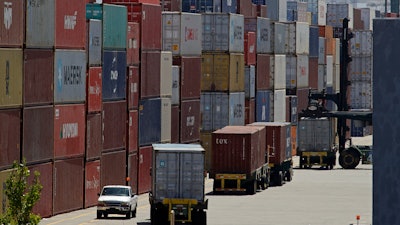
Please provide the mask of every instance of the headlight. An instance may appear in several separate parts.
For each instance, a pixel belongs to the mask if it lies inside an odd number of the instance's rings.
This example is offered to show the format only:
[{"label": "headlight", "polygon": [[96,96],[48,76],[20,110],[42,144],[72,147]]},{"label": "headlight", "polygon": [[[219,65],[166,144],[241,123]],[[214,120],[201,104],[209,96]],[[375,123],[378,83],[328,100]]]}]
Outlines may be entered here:
[{"label": "headlight", "polygon": [[106,206],[104,202],[102,201],[98,201],[98,202],[97,206],[102,207]]},{"label": "headlight", "polygon": [[128,202],[122,202],[121,205],[122,207],[126,207],[130,206],[130,203]]}]

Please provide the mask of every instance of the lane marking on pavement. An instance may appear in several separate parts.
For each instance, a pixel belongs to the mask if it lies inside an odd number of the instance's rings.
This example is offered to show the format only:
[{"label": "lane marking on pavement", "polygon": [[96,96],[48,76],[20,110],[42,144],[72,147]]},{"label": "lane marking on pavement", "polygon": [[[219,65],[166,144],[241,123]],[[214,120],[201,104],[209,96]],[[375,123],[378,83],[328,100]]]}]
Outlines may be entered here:
[{"label": "lane marking on pavement", "polygon": [[89,213],[80,214],[77,216],[66,219],[62,219],[54,222],[53,223],[49,223],[48,225],[52,225],[67,221],[68,221],[80,218],[81,217],[89,215],[93,213],[94,212],[87,212]]}]

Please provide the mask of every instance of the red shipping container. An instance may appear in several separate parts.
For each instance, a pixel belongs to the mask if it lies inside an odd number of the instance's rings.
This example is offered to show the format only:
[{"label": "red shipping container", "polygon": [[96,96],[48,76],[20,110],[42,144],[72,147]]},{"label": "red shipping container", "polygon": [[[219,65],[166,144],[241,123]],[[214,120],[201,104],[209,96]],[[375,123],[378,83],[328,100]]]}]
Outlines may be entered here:
[{"label": "red shipping container", "polygon": [[240,14],[241,14],[246,17],[253,17],[253,5],[251,0],[237,0],[237,13]]},{"label": "red shipping container", "polygon": [[126,147],[126,132],[127,110],[126,101],[124,100],[122,101],[118,101],[104,102],[103,105],[103,147],[102,151],[110,151],[115,150],[122,149]]},{"label": "red shipping container", "polygon": [[173,65],[180,66],[180,96],[181,100],[195,99],[199,99],[201,94],[201,72],[202,68],[201,64],[202,64],[201,60],[202,60],[201,56],[178,56],[173,58]]},{"label": "red shipping container", "polygon": [[84,156],[85,149],[86,117],[84,104],[70,104],[66,105],[56,105],[54,108],[54,157],[58,158],[80,156]]},{"label": "red shipping container", "polygon": [[257,5],[257,15],[258,17],[262,17],[267,18],[267,5]]},{"label": "red shipping container", "polygon": [[98,195],[96,194],[100,193],[101,189],[100,184],[100,160],[95,160],[97,161],[93,161],[87,162],[85,164],[85,194],[85,198],[84,208],[86,208],[97,205]]},{"label": "red shipping container", "polygon": [[129,171],[128,177],[129,175],[129,180],[128,185],[130,185],[134,193],[138,193],[138,152],[134,152],[134,153],[129,154],[128,159],[128,173]]},{"label": "red shipping container", "polygon": [[161,55],[161,51],[141,51],[141,58],[140,81],[140,99],[151,98],[160,96],[160,85]]},{"label": "red shipping container", "polygon": [[53,210],[53,163],[41,163],[39,164],[29,165],[28,168],[31,172],[31,176],[29,176],[28,181],[29,184],[32,184],[34,176],[33,175],[36,170],[40,173],[39,180],[40,178],[40,183],[43,187],[41,192],[39,201],[35,205],[32,210],[33,213],[38,214],[43,218],[46,218],[52,216]]},{"label": "red shipping container", "polygon": [[266,134],[265,128],[253,126],[227,126],[218,130],[217,130],[212,133],[212,148],[210,177],[214,178],[215,174],[220,173],[229,173],[250,175],[264,164],[266,163],[265,158],[265,151],[266,147],[264,138]]},{"label": "red shipping container", "polygon": [[127,92],[128,109],[136,109],[138,108],[139,100],[139,67],[135,66],[129,66],[128,69],[128,85]]},{"label": "red shipping container", "polygon": [[333,27],[328,25],[319,25],[319,37],[332,38],[333,38]]},{"label": "red shipping container", "polygon": [[180,108],[180,143],[189,143],[198,142],[200,139],[200,99],[192,99],[194,100],[189,100],[181,101]]},{"label": "red shipping container", "polygon": [[171,108],[171,143],[179,143],[180,125],[180,106],[178,105],[172,105]]},{"label": "red shipping container", "polygon": [[114,3],[112,4],[121,3],[141,3],[156,4],[160,4],[160,1],[158,0],[103,0],[103,3]]},{"label": "red shipping container", "polygon": [[83,199],[84,193],[84,172],[83,174],[84,168],[83,157],[78,158],[69,159],[61,160],[56,160],[54,163],[54,175],[53,208],[53,215],[59,214],[75,210],[82,209],[84,203]]},{"label": "red shipping container", "polygon": [[140,63],[139,57],[140,55],[139,45],[140,43],[140,27],[139,23],[133,22],[128,22],[127,35],[127,65],[136,65]]},{"label": "red shipping container", "polygon": [[25,6],[24,8],[25,1],[20,1],[0,0],[0,5],[4,7],[1,11],[4,13],[0,17],[0,25],[1,23],[0,32],[0,47],[22,47],[24,43],[24,32],[25,24],[24,26],[25,18]]},{"label": "red shipping container", "polygon": [[270,55],[268,54],[257,54],[256,74],[256,90],[268,90],[270,87]]},{"label": "red shipping container", "polygon": [[181,1],[179,0],[164,0],[163,3],[164,1],[164,6],[162,8],[163,11],[180,11],[181,5]]},{"label": "red shipping container", "polygon": [[128,129],[128,135],[127,139],[128,141],[127,148],[129,152],[130,153],[137,152],[138,150],[138,110],[130,110],[128,116],[129,116],[128,121],[128,126],[127,131]]},{"label": "red shipping container", "polygon": [[21,109],[11,109],[7,110],[0,110],[0,166],[0,170],[4,169],[8,169],[12,167],[14,161],[20,162],[20,152],[21,130]]},{"label": "red shipping container", "polygon": [[309,88],[314,89],[318,89],[318,58],[309,58]]},{"label": "red shipping container", "polygon": [[101,187],[108,185],[126,185],[126,181],[127,175],[126,171],[127,169],[126,164],[127,166],[127,153],[125,149],[115,151],[102,154],[100,161],[101,168],[100,177],[101,177],[100,181]]},{"label": "red shipping container", "polygon": [[24,60],[23,101],[24,106],[35,105],[53,104],[54,100],[54,92],[53,88],[54,82],[54,72],[53,68],[54,64],[54,51],[50,49],[24,49]]},{"label": "red shipping container", "polygon": [[153,152],[152,146],[144,146],[139,148],[138,163],[138,194],[142,194],[150,191],[151,189],[151,175],[150,173],[152,165],[152,150]]},{"label": "red shipping container", "polygon": [[26,159],[27,163],[38,163],[53,160],[54,158],[54,106],[38,106],[36,107],[29,107],[23,108],[23,130],[22,139],[23,137],[22,157]]},{"label": "red shipping container", "polygon": [[256,63],[256,36],[255,32],[248,32],[245,34],[244,45],[244,52],[245,64],[248,65],[255,65]]},{"label": "red shipping container", "polygon": [[102,118],[101,113],[97,113],[99,114],[88,114],[87,116],[86,131],[86,160],[100,159],[102,148]]},{"label": "red shipping container", "polygon": [[308,107],[308,99],[309,89],[307,88],[300,88],[302,89],[297,89],[297,90],[296,94],[298,99],[298,109],[297,107],[298,112],[300,112]]},{"label": "red shipping container", "polygon": [[102,67],[89,67],[87,79],[87,112],[90,113],[101,112],[102,108]]},{"label": "red shipping container", "polygon": [[249,99],[245,99],[245,124],[249,124],[255,122],[255,99],[253,98]]},{"label": "red shipping container", "polygon": [[86,5],[85,1],[77,0],[56,0],[55,25],[55,47],[64,49],[68,48],[75,49],[84,49],[86,45],[86,40],[87,35],[86,30]]}]

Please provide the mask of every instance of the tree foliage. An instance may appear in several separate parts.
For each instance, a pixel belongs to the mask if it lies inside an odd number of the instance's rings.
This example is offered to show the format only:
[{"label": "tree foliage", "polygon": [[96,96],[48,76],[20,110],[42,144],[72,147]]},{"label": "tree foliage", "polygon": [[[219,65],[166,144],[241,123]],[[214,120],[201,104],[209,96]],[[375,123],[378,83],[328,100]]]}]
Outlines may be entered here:
[{"label": "tree foliage", "polygon": [[4,215],[0,216],[0,224],[13,225],[20,225],[25,224],[35,225],[39,223],[41,219],[40,215],[37,215],[32,212],[33,207],[40,198],[41,191],[43,187],[40,183],[39,177],[40,173],[37,171],[34,172],[33,182],[29,185],[28,178],[31,174],[29,170],[26,165],[26,160],[24,159],[21,163],[14,161],[13,165],[13,169],[9,177],[6,181],[5,194],[8,200],[6,211]]}]

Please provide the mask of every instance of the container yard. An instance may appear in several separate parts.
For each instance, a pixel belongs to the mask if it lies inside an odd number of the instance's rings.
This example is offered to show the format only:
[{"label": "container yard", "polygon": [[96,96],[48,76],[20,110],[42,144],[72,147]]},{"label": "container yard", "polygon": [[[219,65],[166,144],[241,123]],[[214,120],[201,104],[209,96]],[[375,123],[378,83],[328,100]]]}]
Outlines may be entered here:
[{"label": "container yard", "polygon": [[[270,186],[280,186],[293,179],[293,156],[299,155],[301,167],[306,168],[319,163],[323,166],[333,169],[336,155],[323,159],[329,150],[315,141],[316,129],[301,119],[302,112],[310,107],[311,91],[333,96],[343,93],[343,80],[352,84],[346,87],[346,110],[331,99],[318,99],[318,104],[328,112],[343,111],[372,114],[373,106],[374,39],[373,20],[384,15],[372,9],[358,8],[352,4],[313,0],[307,2],[278,0],[196,1],[118,0],[88,1],[68,0],[46,1],[25,0],[8,3],[2,0],[5,15],[0,20],[3,27],[0,31],[0,164],[0,171],[7,171],[15,160],[20,161],[25,158],[29,167],[42,173],[46,191],[34,211],[44,217],[95,206],[98,193],[104,185],[113,184],[130,185],[135,193],[142,194],[154,191],[155,173],[149,173],[157,153],[153,147],[163,144],[195,144],[204,149],[203,172],[214,180],[214,192],[223,192],[231,190],[253,194]],[[372,120],[351,117],[332,121],[347,125],[346,138],[361,137],[373,134]],[[348,27],[354,37],[347,42],[352,62],[344,64],[348,67],[347,78],[343,79],[342,35],[348,31],[343,25],[344,18],[350,19]],[[328,144],[331,148],[340,142],[336,125],[331,123]],[[346,157],[344,163],[354,165],[354,157]],[[203,223],[203,212],[193,216]]]}]

